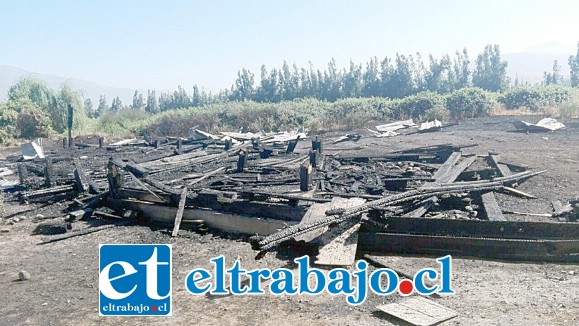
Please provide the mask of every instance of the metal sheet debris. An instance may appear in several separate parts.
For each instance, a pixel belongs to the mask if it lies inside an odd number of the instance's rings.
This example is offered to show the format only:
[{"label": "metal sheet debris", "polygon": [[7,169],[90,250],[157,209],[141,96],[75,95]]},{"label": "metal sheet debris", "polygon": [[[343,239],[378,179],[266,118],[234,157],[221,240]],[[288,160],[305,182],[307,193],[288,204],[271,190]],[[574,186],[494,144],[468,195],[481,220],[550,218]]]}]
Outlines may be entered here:
[{"label": "metal sheet debris", "polygon": [[26,160],[31,160],[37,158],[41,158],[41,159],[45,158],[44,152],[42,147],[41,144],[42,140],[35,140],[35,141],[21,145],[20,147],[23,159]]},{"label": "metal sheet debris", "polygon": [[524,121],[514,121],[513,123],[516,129],[525,131],[530,132],[550,132],[565,128],[564,124],[559,122],[553,118],[544,118],[539,121],[535,124]]}]

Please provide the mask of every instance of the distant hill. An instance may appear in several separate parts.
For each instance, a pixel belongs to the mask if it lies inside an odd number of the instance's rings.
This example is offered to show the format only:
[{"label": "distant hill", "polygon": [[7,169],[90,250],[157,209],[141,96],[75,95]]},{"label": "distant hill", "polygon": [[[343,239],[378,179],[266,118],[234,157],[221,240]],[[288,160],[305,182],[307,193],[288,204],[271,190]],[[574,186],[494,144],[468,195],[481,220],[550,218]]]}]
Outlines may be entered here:
[{"label": "distant hill", "polygon": [[45,82],[47,86],[55,90],[59,90],[63,83],[68,83],[73,88],[82,92],[84,98],[90,98],[96,108],[101,94],[105,95],[108,103],[110,105],[114,97],[119,96],[124,105],[130,105],[133,99],[134,89],[120,88],[97,84],[92,82],[74,78],[69,78],[47,74],[42,74],[31,72],[15,67],[0,65],[0,101],[5,100],[10,87],[22,77],[27,76],[33,77],[41,80]]},{"label": "distant hill", "polygon": [[569,70],[568,59],[570,55],[543,53],[532,53],[526,52],[522,53],[512,53],[503,55],[503,59],[508,61],[509,63],[507,70],[508,74],[513,83],[518,75],[519,82],[528,82],[532,84],[543,82],[543,73],[552,71],[553,64],[554,60],[558,60],[558,62],[561,67],[561,72],[565,79],[568,79],[570,74]]}]

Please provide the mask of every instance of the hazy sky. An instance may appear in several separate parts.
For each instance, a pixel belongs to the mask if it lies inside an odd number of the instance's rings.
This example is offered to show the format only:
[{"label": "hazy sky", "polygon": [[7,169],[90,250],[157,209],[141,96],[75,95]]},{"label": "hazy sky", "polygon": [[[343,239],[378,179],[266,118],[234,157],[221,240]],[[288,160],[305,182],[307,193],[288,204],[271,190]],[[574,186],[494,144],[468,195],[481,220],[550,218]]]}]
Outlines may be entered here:
[{"label": "hazy sky", "polygon": [[40,73],[79,78],[115,87],[174,89],[180,84],[188,89],[196,83],[210,90],[228,87],[235,81],[237,71],[243,67],[251,69],[258,79],[260,65],[280,67],[285,59],[291,65],[306,66],[310,60],[316,67],[324,68],[333,56],[340,66],[347,66],[351,58],[355,62],[366,62],[372,55],[381,58],[399,53],[412,54],[416,52],[438,55],[467,47],[472,60],[488,44],[500,44],[503,53],[519,52],[548,43],[557,43],[563,53],[575,53],[579,39],[579,1],[451,0],[414,1],[410,0],[343,1],[287,0],[191,1],[55,0],[0,0],[0,65],[9,65]]}]

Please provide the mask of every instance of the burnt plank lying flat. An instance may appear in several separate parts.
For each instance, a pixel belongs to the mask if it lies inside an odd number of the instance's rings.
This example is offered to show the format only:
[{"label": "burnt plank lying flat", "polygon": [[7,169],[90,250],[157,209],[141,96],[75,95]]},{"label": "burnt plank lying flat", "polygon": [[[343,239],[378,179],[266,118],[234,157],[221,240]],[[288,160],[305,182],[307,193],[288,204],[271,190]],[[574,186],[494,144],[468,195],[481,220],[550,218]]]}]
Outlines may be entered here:
[{"label": "burnt plank lying flat", "polygon": [[[305,208],[301,206],[291,206],[283,204],[266,203],[262,203],[243,200],[234,200],[223,203],[214,198],[210,200],[206,199],[201,199],[199,196],[195,198],[187,198],[186,205],[206,208],[215,210],[222,213],[227,213],[284,220],[293,221],[300,221],[306,212]],[[142,201],[160,203],[171,200],[171,196],[160,194],[154,196],[145,191],[141,190],[126,188],[119,188],[117,195],[117,199],[128,199],[133,198]],[[159,196],[162,200],[158,200]]]},{"label": "burnt plank lying flat", "polygon": [[482,200],[484,208],[486,212],[487,218],[492,221],[507,221],[503,214],[502,211],[497,202],[495,196],[493,192],[489,192],[481,195]]},{"label": "burnt plank lying flat", "polygon": [[405,298],[397,302],[378,306],[377,309],[397,318],[405,321],[413,325],[422,326],[428,326],[437,324],[455,317],[459,314],[452,310],[425,298],[416,296],[414,297]]},{"label": "burnt plank lying flat", "polygon": [[[355,257],[357,249],[358,237],[358,231],[360,227],[360,220],[352,220],[329,230],[321,236],[322,246],[319,250],[315,263],[320,265],[341,266],[345,266],[352,265],[355,261]],[[362,204],[367,200],[360,198],[351,198],[349,199],[336,197],[331,201],[332,209],[341,208],[345,209]]]},{"label": "burnt plank lying flat", "polygon": [[[311,206],[301,220],[300,224],[305,224],[310,223],[320,218],[326,218],[326,210],[337,209],[345,209],[363,204],[366,200],[359,198],[349,198],[334,197],[330,203],[316,203]],[[319,237],[327,231],[329,227],[325,227],[300,235],[295,238],[296,241],[317,242],[322,241]]]},{"label": "burnt plank lying flat", "polygon": [[[292,225],[291,222],[272,219],[254,217],[215,211],[208,209],[185,209],[183,213],[182,223],[189,222],[195,220],[203,220],[207,226],[228,232],[255,235],[268,235],[274,233],[288,225]],[[175,219],[178,208],[169,206],[163,206],[146,202],[128,200],[108,199],[107,206],[114,209],[128,209],[141,212],[147,218],[153,222],[157,222],[169,224],[174,224]]]},{"label": "burnt plank lying flat", "polygon": [[463,220],[443,219],[396,217],[385,218],[386,228],[379,229],[367,224],[363,225],[361,232],[367,233],[376,232],[406,233],[428,235],[444,235],[464,237],[478,237],[501,238],[524,239],[579,239],[579,223],[527,222],[529,221],[496,221],[474,220]]},{"label": "burnt plank lying flat", "polygon": [[500,172],[502,176],[509,176],[513,174],[507,165],[503,163],[500,163],[500,158],[498,154],[495,154],[489,153],[489,157],[492,163]]},{"label": "burnt plank lying flat", "polygon": [[358,244],[358,249],[367,252],[391,252],[401,254],[453,255],[460,256],[541,261],[574,262],[579,262],[579,240],[533,240],[485,238],[446,236],[417,235],[394,233],[360,233],[359,237],[366,240]]},{"label": "burnt plank lying flat", "polygon": [[[461,173],[471,165],[476,160],[476,156],[474,156],[467,158],[458,164],[456,164],[461,156],[461,152],[453,152],[442,166],[437,170],[433,176],[434,180],[433,182],[428,182],[423,185],[423,188],[434,185],[444,183],[451,183],[455,181]],[[421,217],[429,210],[435,201],[437,197],[431,197],[423,204],[414,210],[402,215],[406,217]]]},{"label": "burnt plank lying flat", "polygon": [[451,168],[447,173],[439,178],[435,178],[437,183],[450,183],[455,181],[461,173],[469,167],[469,166],[473,164],[476,159],[476,156],[472,156],[467,158],[466,158],[462,161],[456,165]]},{"label": "burnt plank lying flat", "polygon": [[441,180],[444,176],[448,174],[449,172],[460,158],[461,156],[461,152],[453,152],[445,162],[440,167],[434,174],[433,177],[436,180]]}]

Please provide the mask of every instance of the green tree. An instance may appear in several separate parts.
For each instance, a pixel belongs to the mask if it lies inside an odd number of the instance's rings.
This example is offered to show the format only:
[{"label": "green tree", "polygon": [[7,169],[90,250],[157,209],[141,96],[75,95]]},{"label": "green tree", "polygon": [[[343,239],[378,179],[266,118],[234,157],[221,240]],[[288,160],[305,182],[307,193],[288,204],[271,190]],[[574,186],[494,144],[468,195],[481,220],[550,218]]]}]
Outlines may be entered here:
[{"label": "green tree", "polygon": [[391,81],[390,85],[391,87],[392,97],[399,98],[403,98],[414,93],[414,83],[411,66],[411,60],[412,56],[406,57],[408,56],[397,54],[395,62],[396,62],[396,66],[391,77]]},{"label": "green tree", "polygon": [[467,87],[470,85],[470,61],[468,55],[467,49],[465,47],[462,52],[456,51],[455,58],[453,62],[453,66],[454,74],[456,78],[456,83],[452,89],[459,89]]},{"label": "green tree", "polygon": [[98,105],[95,117],[100,117],[106,114],[109,110],[108,104],[105,95],[101,95],[99,99],[99,105]]},{"label": "green tree", "polygon": [[363,75],[363,96],[368,97],[380,96],[380,70],[378,60],[375,56],[366,64],[366,68]]},{"label": "green tree", "polygon": [[160,112],[159,103],[158,105],[157,98],[155,92],[155,90],[148,90],[148,92],[147,103],[145,107],[145,111],[150,114],[156,114]]},{"label": "green tree", "polygon": [[112,112],[118,112],[122,110],[123,109],[123,105],[121,100],[119,96],[118,96],[113,99],[110,110]]},{"label": "green tree", "polygon": [[343,74],[343,90],[342,92],[344,97],[358,97],[362,95],[363,84],[362,75],[362,69],[361,65],[355,65],[353,61],[350,61],[350,66],[349,71]]},{"label": "green tree", "polygon": [[487,45],[483,53],[479,54],[476,61],[476,67],[473,76],[473,86],[482,88],[482,89],[495,92],[505,90],[508,86],[509,82],[506,69],[508,65],[508,61],[502,61],[499,46],[497,45]]},{"label": "green tree", "polygon": [[145,105],[144,100],[143,94],[141,93],[137,90],[135,90],[133,97],[132,108],[135,109],[143,109]]},{"label": "green tree", "polygon": [[579,86],[579,42],[578,44],[577,55],[571,55],[569,58],[570,73],[570,77],[571,87],[575,87]]},{"label": "green tree", "polygon": [[238,77],[232,90],[232,99],[239,101],[248,100],[252,98],[254,94],[255,89],[254,88],[254,74],[250,71],[244,68],[240,71],[238,71]]},{"label": "green tree", "polygon": [[543,83],[546,85],[552,85],[561,84],[563,80],[563,78],[561,74],[561,68],[558,62],[558,60],[554,60],[552,71],[553,72],[544,72],[544,79]]},{"label": "green tree", "polygon": [[87,98],[84,102],[84,106],[85,114],[90,118],[96,118],[95,113],[92,101],[90,98]]},{"label": "green tree", "polygon": [[50,111],[49,114],[52,120],[52,127],[56,132],[61,133],[67,130],[68,120],[68,109],[69,105],[72,106],[74,118],[73,123],[73,129],[80,129],[85,127],[87,122],[87,117],[82,99],[81,93],[79,91],[75,90],[67,84],[64,84],[58,93],[57,98],[57,106]]},{"label": "green tree", "polygon": [[24,77],[9,88],[8,94],[8,100],[14,100],[24,98],[28,98],[41,109],[47,112],[51,111],[53,107],[57,106],[56,100],[56,96],[52,90],[48,88],[44,82],[40,80],[28,77]]},{"label": "green tree", "polygon": [[193,91],[191,101],[191,105],[194,107],[202,106],[204,104],[201,92],[200,91],[198,86],[196,85],[193,86]]}]

